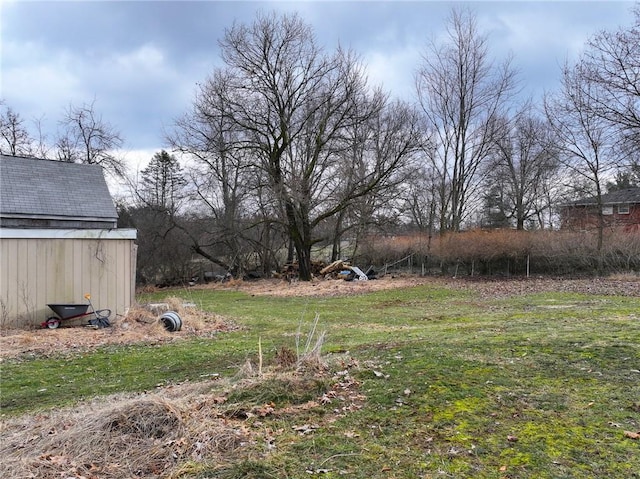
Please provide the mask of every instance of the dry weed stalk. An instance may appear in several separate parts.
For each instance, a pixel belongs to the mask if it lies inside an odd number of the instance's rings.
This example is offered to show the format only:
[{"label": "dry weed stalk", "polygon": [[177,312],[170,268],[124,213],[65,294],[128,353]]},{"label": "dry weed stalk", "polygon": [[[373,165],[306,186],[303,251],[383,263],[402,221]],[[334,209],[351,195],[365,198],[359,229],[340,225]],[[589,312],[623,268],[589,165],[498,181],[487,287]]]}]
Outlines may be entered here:
[{"label": "dry weed stalk", "polygon": [[7,304],[4,300],[0,298],[0,329],[5,329],[9,328],[9,309]]},{"label": "dry weed stalk", "polygon": [[302,334],[302,322],[300,322],[296,336],[296,340],[297,368],[305,367],[318,370],[326,368],[322,360],[322,347],[326,338],[326,330],[316,335],[320,316],[316,312],[310,331],[307,333],[304,347],[301,351],[300,345]]}]

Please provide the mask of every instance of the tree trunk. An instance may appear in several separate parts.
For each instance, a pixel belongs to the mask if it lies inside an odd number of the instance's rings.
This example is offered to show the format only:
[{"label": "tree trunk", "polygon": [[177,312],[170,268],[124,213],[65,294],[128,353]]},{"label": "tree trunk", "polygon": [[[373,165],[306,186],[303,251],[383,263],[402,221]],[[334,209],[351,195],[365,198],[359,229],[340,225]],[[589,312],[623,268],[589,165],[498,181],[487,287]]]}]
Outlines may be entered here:
[{"label": "tree trunk", "polygon": [[311,266],[311,244],[296,244],[296,253],[298,261],[298,270],[299,280],[304,281],[311,281],[312,277]]},{"label": "tree trunk", "polygon": [[341,242],[341,238],[342,224],[344,216],[345,210],[341,210],[338,215],[336,219],[336,223],[333,235],[332,247],[331,262],[338,260],[341,253],[341,248],[340,246]]}]

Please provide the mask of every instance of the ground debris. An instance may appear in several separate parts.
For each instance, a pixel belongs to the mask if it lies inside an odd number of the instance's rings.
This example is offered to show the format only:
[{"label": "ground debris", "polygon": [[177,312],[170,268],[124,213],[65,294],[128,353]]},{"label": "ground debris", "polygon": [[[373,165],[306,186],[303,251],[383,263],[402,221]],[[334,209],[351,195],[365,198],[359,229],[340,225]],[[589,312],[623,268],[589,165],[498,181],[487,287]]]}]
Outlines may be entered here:
[{"label": "ground debris", "polygon": [[54,330],[47,329],[25,330],[0,330],[0,361],[10,358],[50,357],[54,355],[74,354],[92,350],[109,344],[136,344],[140,343],[155,344],[166,343],[194,337],[209,337],[225,331],[236,330],[237,326],[233,321],[216,314],[183,304],[179,298],[168,298],[166,302],[167,308],[178,313],[182,320],[182,330],[175,332],[168,332],[159,318],[162,313],[156,314],[145,305],[134,306],[125,317],[119,317],[111,321],[111,327],[99,329],[88,328],[72,325],[60,327]]}]

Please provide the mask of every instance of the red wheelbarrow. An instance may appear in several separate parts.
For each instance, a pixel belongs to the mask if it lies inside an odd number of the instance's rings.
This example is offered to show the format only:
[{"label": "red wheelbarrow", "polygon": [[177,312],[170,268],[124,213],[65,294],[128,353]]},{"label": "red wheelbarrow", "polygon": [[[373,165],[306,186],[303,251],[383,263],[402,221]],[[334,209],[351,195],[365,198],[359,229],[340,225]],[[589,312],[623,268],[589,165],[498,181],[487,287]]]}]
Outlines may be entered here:
[{"label": "red wheelbarrow", "polygon": [[[93,316],[88,321],[88,325],[98,328],[105,328],[110,326],[109,317],[112,314],[110,309],[95,310],[90,300],[90,294],[85,294],[85,298],[88,300],[88,304],[48,304],[47,306],[54,312],[56,316],[48,317],[46,321],[40,324],[44,328],[54,329],[59,327],[62,321]],[[91,311],[88,310],[91,306]]]}]

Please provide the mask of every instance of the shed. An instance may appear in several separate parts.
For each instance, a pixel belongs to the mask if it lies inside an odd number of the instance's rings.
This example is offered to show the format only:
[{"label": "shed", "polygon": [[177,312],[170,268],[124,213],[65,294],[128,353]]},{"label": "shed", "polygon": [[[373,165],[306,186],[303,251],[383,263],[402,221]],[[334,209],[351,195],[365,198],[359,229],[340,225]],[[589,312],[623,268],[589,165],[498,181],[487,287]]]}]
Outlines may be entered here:
[{"label": "shed", "polygon": [[117,229],[117,213],[100,166],[39,159],[0,155],[0,328],[30,328],[38,325],[52,314],[47,305],[54,303],[85,303],[84,295],[89,292],[95,309],[111,309],[113,319],[118,315],[125,315],[135,297],[136,229]]}]

